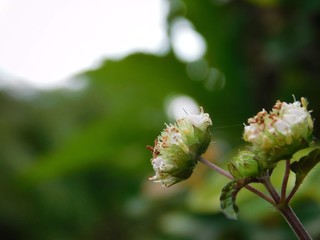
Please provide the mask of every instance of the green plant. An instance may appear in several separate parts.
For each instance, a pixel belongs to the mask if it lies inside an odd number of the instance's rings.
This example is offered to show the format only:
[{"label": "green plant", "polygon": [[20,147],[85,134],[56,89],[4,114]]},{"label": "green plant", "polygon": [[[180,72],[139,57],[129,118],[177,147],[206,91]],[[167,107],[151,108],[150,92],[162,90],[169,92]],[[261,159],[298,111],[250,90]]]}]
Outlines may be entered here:
[{"label": "green plant", "polygon": [[[160,136],[156,139],[154,147],[147,147],[152,151],[153,157],[151,161],[156,174],[150,179],[167,187],[189,178],[198,161],[232,180],[221,190],[220,205],[223,212],[229,219],[236,219],[238,211],[236,200],[237,195],[241,189],[245,188],[267,201],[277,209],[286,220],[299,239],[312,239],[290,206],[290,202],[307,175],[320,160],[320,147],[315,144],[312,134],[313,130],[313,120],[307,108],[307,102],[303,97],[301,100],[290,103],[277,101],[272,110],[268,112],[264,109],[252,118],[248,118],[248,124],[244,129],[243,139],[248,143],[246,150],[239,151],[238,155],[229,163],[227,171],[201,157],[208,146],[211,136],[209,128],[212,124],[211,117],[201,109],[200,114],[188,114],[183,118],[178,120],[173,124],[167,126]],[[286,165],[281,188],[279,193],[270,180],[271,176],[279,161],[285,161]],[[295,185],[287,195],[288,181],[290,173],[295,173]],[[259,183],[264,185],[267,192],[262,192],[251,186],[250,183]]]}]

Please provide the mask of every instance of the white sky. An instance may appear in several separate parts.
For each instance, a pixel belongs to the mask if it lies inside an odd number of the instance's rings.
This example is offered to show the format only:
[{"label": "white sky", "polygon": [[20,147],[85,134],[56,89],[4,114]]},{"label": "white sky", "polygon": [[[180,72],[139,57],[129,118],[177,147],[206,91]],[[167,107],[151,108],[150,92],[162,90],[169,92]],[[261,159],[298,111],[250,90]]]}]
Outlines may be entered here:
[{"label": "white sky", "polygon": [[[22,81],[41,89],[65,86],[65,80],[82,71],[99,66],[100,62],[106,58],[116,58],[123,57],[133,52],[139,51],[157,53],[166,52],[169,42],[167,36],[166,16],[168,11],[168,0],[24,0],[0,0],[0,86],[4,84],[3,81]],[[192,26],[186,19],[180,19],[173,26],[173,47],[178,58],[187,61],[193,61],[203,56],[205,49],[205,43],[202,37],[194,31]]]},{"label": "white sky", "polygon": [[162,52],[167,40],[165,20],[168,6],[166,0],[52,0],[0,0],[0,72],[22,79],[40,88],[48,88],[63,85],[65,79],[81,71],[96,66],[104,57],[121,57],[135,51]]}]

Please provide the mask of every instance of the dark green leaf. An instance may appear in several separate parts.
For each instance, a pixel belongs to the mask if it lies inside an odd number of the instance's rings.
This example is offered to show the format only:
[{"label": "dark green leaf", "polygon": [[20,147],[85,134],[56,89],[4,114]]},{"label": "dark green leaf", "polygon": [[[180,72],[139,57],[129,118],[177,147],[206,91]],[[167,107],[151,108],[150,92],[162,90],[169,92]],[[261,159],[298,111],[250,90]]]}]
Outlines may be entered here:
[{"label": "dark green leaf", "polygon": [[220,206],[222,211],[225,215],[227,218],[236,220],[239,209],[235,202],[236,201],[236,197],[241,188],[251,182],[251,178],[247,178],[245,179],[235,180],[231,182],[228,183],[222,190],[220,198]]},{"label": "dark green leaf", "polygon": [[220,198],[220,205],[223,212],[227,218],[232,219],[237,219],[237,214],[239,210],[237,205],[235,203],[235,197],[237,193],[237,190],[236,185],[237,185],[236,181],[231,181],[233,182],[229,182],[222,190],[222,192]]},{"label": "dark green leaf", "polygon": [[293,157],[293,159],[298,161],[293,162],[290,167],[291,170],[296,173],[296,185],[300,185],[309,172],[310,172],[320,160],[320,147],[311,147],[302,150],[296,153]]}]

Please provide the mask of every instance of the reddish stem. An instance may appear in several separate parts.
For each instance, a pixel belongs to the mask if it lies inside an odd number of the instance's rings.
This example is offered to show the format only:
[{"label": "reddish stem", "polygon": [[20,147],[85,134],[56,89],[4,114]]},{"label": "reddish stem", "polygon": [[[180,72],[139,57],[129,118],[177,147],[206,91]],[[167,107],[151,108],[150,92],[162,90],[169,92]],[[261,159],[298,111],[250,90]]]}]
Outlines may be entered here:
[{"label": "reddish stem", "polygon": [[[207,166],[212,169],[223,175],[228,178],[232,180],[234,180],[233,176],[228,172],[214,164],[205,159],[200,156],[198,158],[199,161]],[[246,185],[245,188],[250,191],[259,196],[274,206],[275,206],[275,202],[268,196],[264,194],[264,193],[249,185]]]},{"label": "reddish stem", "polygon": [[283,180],[282,185],[281,192],[281,196],[280,201],[282,202],[286,201],[286,194],[288,182],[289,177],[290,173],[290,160],[286,160],[285,165],[285,171]]}]

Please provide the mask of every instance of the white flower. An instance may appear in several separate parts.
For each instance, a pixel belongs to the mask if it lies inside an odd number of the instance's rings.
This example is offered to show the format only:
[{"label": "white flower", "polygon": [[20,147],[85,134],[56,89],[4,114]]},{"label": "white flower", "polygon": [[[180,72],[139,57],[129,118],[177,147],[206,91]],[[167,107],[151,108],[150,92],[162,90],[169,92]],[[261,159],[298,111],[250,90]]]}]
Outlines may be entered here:
[{"label": "white flower", "polygon": [[208,114],[203,112],[203,108],[200,108],[200,114],[187,114],[186,117],[179,119],[173,124],[166,125],[166,127],[161,134],[155,141],[155,147],[147,147],[152,151],[153,155],[151,162],[156,175],[149,179],[162,184],[162,185],[167,187],[186,179],[190,177],[197,162],[197,157],[204,153],[211,140],[211,135],[209,129],[209,127],[213,124]]},{"label": "white flower", "polygon": [[186,117],[186,119],[196,127],[202,130],[203,131],[205,131],[208,127],[212,125],[212,120],[210,118],[208,113],[204,113],[203,110],[203,108],[200,108],[200,114],[188,114]]},{"label": "white flower", "polygon": [[267,156],[271,161],[281,160],[279,158],[293,153],[309,144],[311,139],[311,135],[313,130],[313,122],[310,113],[307,109],[307,102],[303,97],[300,101],[296,101],[292,103],[289,103],[277,101],[270,113],[263,110],[254,117],[248,120],[249,125],[245,126],[243,136],[244,140],[253,144],[255,150],[265,157]]}]

